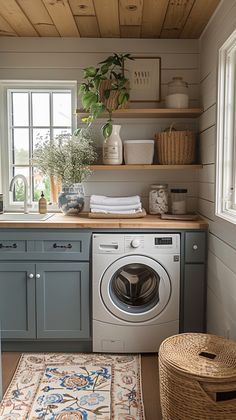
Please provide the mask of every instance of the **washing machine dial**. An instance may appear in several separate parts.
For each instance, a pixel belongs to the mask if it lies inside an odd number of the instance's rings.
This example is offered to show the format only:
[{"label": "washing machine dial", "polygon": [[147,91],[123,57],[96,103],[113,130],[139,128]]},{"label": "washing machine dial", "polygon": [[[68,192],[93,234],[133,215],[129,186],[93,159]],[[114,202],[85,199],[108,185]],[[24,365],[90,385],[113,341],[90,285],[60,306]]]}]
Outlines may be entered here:
[{"label": "washing machine dial", "polygon": [[138,248],[140,245],[140,240],[136,238],[132,240],[131,243],[131,247],[134,248]]}]

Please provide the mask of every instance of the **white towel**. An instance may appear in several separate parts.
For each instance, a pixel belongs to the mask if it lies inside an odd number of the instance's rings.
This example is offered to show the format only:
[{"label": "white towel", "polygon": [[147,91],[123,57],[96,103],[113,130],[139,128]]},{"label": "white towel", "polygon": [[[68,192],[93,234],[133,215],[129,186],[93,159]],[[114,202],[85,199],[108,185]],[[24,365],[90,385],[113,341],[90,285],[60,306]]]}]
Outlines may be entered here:
[{"label": "white towel", "polygon": [[141,210],[142,208],[142,206],[140,202],[139,204],[123,205],[113,205],[107,206],[109,205],[94,204],[90,204],[90,208],[93,209],[98,209],[108,211],[112,210],[111,211],[116,210],[117,214],[119,211],[132,210]]},{"label": "white towel", "polygon": [[134,214],[142,212],[142,209],[138,210],[125,210],[121,211],[123,210],[117,211],[118,210],[113,210],[107,211],[109,210],[95,209],[91,209],[91,213],[95,213],[112,214]]},{"label": "white towel", "polygon": [[90,200],[90,204],[94,204],[109,205],[107,206],[114,205],[123,205],[140,204],[141,202],[140,198],[138,195],[134,196],[124,197],[109,197],[98,195],[91,195]]}]

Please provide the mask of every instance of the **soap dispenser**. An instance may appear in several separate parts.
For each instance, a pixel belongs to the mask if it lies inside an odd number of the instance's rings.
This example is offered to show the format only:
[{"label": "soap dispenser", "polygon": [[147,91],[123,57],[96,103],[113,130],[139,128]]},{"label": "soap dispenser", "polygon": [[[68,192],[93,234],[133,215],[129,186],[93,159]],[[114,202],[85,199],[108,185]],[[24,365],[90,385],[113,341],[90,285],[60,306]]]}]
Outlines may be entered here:
[{"label": "soap dispenser", "polygon": [[41,193],[41,197],[38,202],[38,210],[40,214],[46,214],[47,212],[47,200],[45,199],[43,191]]}]

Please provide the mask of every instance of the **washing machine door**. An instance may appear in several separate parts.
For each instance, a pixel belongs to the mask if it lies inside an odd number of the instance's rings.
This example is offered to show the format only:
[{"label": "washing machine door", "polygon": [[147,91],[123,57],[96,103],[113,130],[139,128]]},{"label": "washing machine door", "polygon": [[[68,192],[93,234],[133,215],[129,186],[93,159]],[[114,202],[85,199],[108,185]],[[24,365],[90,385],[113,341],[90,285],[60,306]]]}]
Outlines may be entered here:
[{"label": "washing machine door", "polygon": [[101,280],[100,287],[101,297],[108,311],[118,318],[130,322],[142,322],[150,320],[158,316],[164,309],[168,303],[171,295],[171,284],[170,279],[166,271],[161,264],[149,257],[141,255],[128,255],[117,260],[107,268]]}]

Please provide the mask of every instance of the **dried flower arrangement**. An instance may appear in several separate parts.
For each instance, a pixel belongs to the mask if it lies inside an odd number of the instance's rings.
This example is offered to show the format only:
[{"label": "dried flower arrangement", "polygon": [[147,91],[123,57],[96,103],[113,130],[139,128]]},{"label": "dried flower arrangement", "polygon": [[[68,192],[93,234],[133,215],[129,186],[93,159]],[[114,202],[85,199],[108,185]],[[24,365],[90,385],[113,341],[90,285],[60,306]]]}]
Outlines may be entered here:
[{"label": "dried flower arrangement", "polygon": [[34,153],[33,160],[33,164],[39,168],[45,175],[54,177],[58,180],[62,182],[63,186],[70,186],[76,183],[80,183],[86,180],[91,175],[92,171],[89,166],[96,160],[97,155],[93,145],[89,128],[85,127],[76,130],[73,135],[67,134],[61,135],[54,139],[45,140],[44,142],[37,143]]}]

